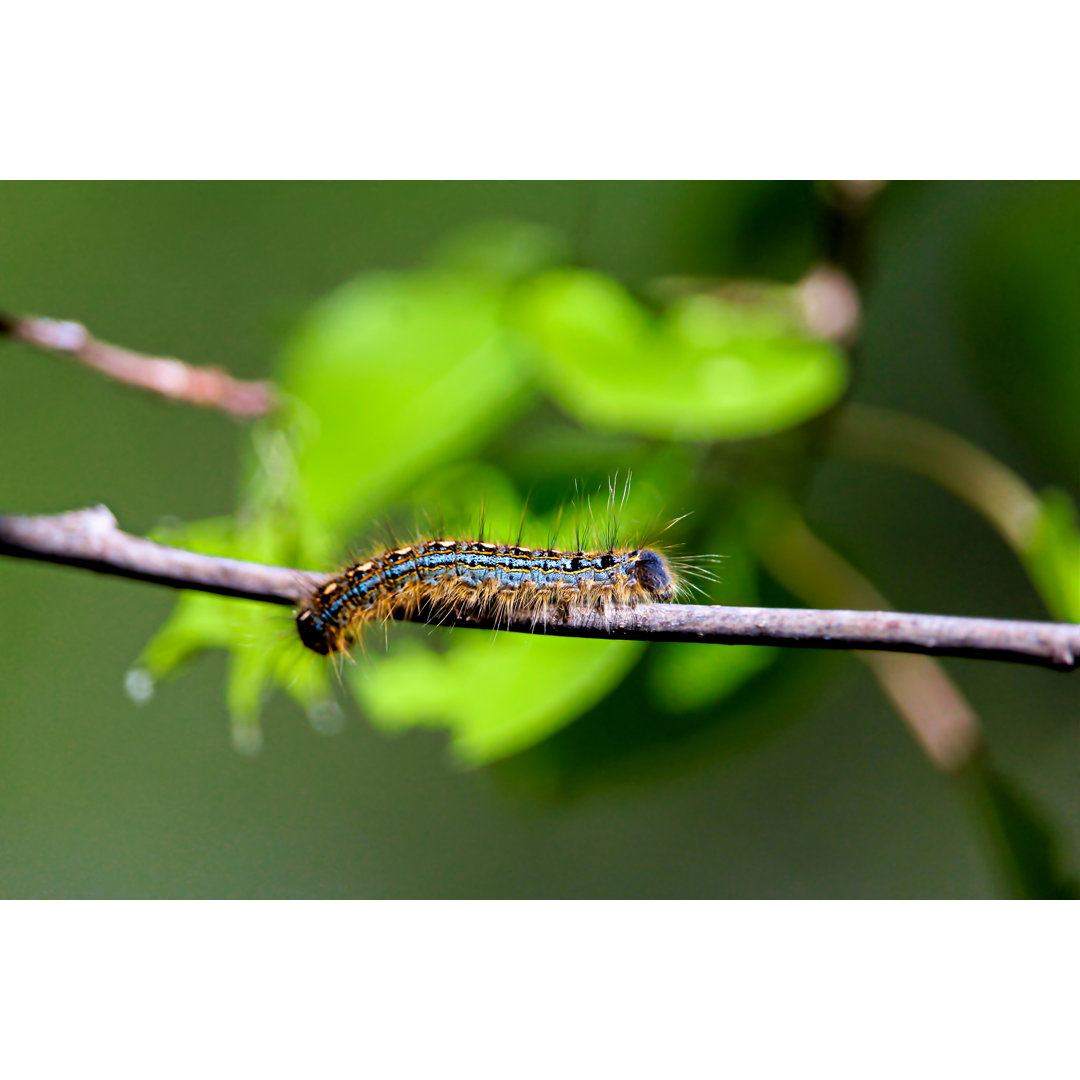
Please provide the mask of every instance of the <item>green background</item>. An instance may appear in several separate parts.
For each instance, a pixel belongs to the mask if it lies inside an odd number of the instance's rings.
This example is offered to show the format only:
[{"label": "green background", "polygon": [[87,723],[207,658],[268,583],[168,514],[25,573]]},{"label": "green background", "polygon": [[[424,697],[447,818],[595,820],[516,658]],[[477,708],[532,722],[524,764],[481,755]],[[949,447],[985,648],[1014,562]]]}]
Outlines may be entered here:
[{"label": "green background", "polygon": [[[323,737],[281,696],[267,707],[263,753],[248,759],[232,750],[223,698],[224,659],[212,653],[140,708],[123,694],[123,675],[172,608],[169,591],[6,559],[0,573],[0,894],[11,897],[634,897],[986,896],[997,889],[971,821],[956,794],[927,764],[863,668],[848,656],[811,657],[794,693],[763,715],[704,737],[681,737],[675,724],[661,752],[593,771],[584,782],[537,786],[513,763],[468,772],[448,755],[446,734],[426,730],[393,737],[373,729],[350,703],[344,732]],[[253,376],[266,374],[298,317],[317,299],[362,270],[412,268],[456,227],[497,216],[546,223],[566,233],[579,260],[636,287],[664,274],[736,274],[796,278],[815,244],[810,185],[628,184],[374,184],[354,185],[0,185],[0,308],[80,319],[104,339]],[[1076,493],[1076,269],[1080,190],[1074,185],[903,185],[887,188],[877,211],[864,346],[852,399],[905,410],[952,428],[1010,464],[1037,490],[1052,483]],[[235,507],[245,429],[217,415],[152,400],[62,361],[7,345],[0,349],[0,511],[51,512],[104,501],[131,532],[228,513]],[[829,460],[816,469],[806,505],[808,520],[902,609],[1044,619],[1036,592],[1003,542],[973,512],[917,477]],[[1054,824],[1075,867],[1080,841],[1078,678],[1015,665],[953,661],[947,666],[980,714],[997,760]],[[570,733],[666,723],[618,692]]]}]

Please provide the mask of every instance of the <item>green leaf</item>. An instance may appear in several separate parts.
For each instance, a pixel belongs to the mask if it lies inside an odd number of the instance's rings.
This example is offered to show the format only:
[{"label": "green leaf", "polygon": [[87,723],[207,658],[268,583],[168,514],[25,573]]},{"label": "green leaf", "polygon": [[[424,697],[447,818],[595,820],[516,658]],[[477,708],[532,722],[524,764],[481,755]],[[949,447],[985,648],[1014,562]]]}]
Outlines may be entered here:
[{"label": "green leaf", "polygon": [[[495,777],[517,791],[527,791],[536,797],[560,799],[620,783],[655,782],[659,777],[701,768],[704,759],[743,753],[777,732],[799,721],[841,663],[839,655],[811,650],[780,649],[768,677],[749,679],[719,707],[708,706],[677,713],[663,706],[643,707],[650,695],[637,669],[597,709],[525,752],[495,764]],[[724,646],[689,646],[675,647],[707,654]]]},{"label": "green leaf", "polygon": [[776,657],[776,650],[768,647],[745,645],[679,645],[658,646],[650,672],[653,696],[668,711],[688,711],[728,697],[754,676],[772,664]]},{"label": "green leaf", "polygon": [[453,752],[464,762],[475,766],[501,758],[539,742],[599,702],[620,681],[641,655],[641,643],[591,641],[507,633],[496,636],[480,631],[458,631],[449,651],[438,654],[414,642],[397,642],[392,656],[354,666],[349,681],[357,698],[372,722],[389,731],[419,726],[444,727],[451,731]]},{"label": "green leaf", "polygon": [[[184,664],[206,649],[226,649],[250,641],[248,636],[252,622],[261,618],[267,610],[266,605],[252,601],[245,601],[192,591],[181,593],[171,614],[144,649],[135,666],[153,681],[171,676]],[[231,518],[215,518],[154,530],[152,535],[157,541],[208,555],[274,561],[275,540],[268,530],[258,531],[248,528],[241,539]],[[153,683],[142,688],[142,696],[149,696]]]},{"label": "green leaf", "polygon": [[407,485],[442,460],[461,457],[483,442],[519,408],[530,373],[502,325],[503,286],[487,277],[457,273],[432,272],[364,277],[345,286],[318,305],[291,344],[282,371],[282,386],[308,410],[307,437],[299,458],[303,511],[334,532],[377,510]]},{"label": "green leaf", "polygon": [[262,749],[262,735],[259,720],[264,700],[273,681],[273,653],[256,638],[248,648],[231,647],[229,669],[226,691],[226,700],[232,724],[232,739],[234,747],[242,753],[253,754]]},{"label": "green leaf", "polygon": [[1080,526],[1076,506],[1066,492],[1058,490],[1049,490],[1042,493],[1040,514],[1033,526],[1025,555],[1025,561],[1029,574],[1041,593],[1050,611],[1057,619],[1080,623]]},{"label": "green leaf", "polygon": [[847,374],[844,359],[834,346],[800,336],[790,305],[765,296],[756,305],[742,305],[708,296],[695,296],[675,304],[662,319],[655,318],[614,281],[587,271],[554,271],[524,287],[516,308],[518,322],[537,348],[541,371],[550,391],[568,411],[588,423],[615,430],[632,430],[656,437],[686,439],[733,439],[779,431],[807,420],[834,403],[845,389]]},{"label": "green leaf", "polygon": [[[524,520],[521,496],[503,472],[496,467],[474,460],[435,469],[414,485],[406,505],[411,507],[414,520],[424,523],[419,530],[423,534],[467,537],[477,535],[482,520],[486,536],[504,539],[514,539]],[[531,521],[533,537],[539,527]]]},{"label": "green leaf", "polygon": [[[230,655],[226,692],[234,745],[245,754],[259,751],[262,741],[259,718],[264,701],[274,688],[282,688],[305,709],[314,727],[327,732],[340,726],[333,703],[327,666],[298,643],[288,612],[277,606],[194,592],[182,592],[169,618],[146,646],[126,680],[127,691],[136,701],[145,702],[152,695],[156,682],[176,674],[181,667],[209,648],[227,650]],[[294,537],[274,517],[246,518],[243,527],[221,518],[155,531],[156,539],[206,554],[276,563],[288,562],[282,553],[294,546]]]},{"label": "green leaf", "polygon": [[184,664],[206,649],[217,648],[226,649],[241,636],[239,606],[253,603],[193,592],[184,592],[179,597],[168,619],[158,630],[142,652],[135,666],[155,682],[174,674]]}]

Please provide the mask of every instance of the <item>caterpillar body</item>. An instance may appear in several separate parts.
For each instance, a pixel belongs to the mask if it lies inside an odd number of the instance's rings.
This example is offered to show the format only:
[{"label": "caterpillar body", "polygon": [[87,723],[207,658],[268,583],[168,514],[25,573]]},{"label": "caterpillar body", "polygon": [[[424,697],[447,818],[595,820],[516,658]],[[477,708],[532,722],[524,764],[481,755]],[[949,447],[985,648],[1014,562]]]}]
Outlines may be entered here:
[{"label": "caterpillar body", "polygon": [[673,600],[681,586],[667,559],[657,551],[645,548],[597,551],[533,549],[474,540],[433,539],[387,551],[343,570],[309,597],[297,613],[296,622],[302,644],[322,655],[343,652],[357,639],[365,622],[427,610],[435,622],[440,618],[472,616],[501,622],[530,617],[534,625],[575,610],[607,611],[612,608]]}]

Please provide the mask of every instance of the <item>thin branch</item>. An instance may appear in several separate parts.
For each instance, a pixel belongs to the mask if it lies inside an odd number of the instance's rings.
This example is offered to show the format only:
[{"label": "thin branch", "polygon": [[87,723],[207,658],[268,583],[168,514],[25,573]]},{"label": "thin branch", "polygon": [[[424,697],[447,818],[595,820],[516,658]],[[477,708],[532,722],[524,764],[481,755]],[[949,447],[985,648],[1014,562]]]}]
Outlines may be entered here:
[{"label": "thin branch", "polygon": [[[1012,661],[1068,670],[1080,664],[1080,625],[864,611],[842,611],[649,604],[604,614],[586,613],[542,624],[541,632],[559,636],[731,644],[754,644],[809,648],[874,650]],[[107,508],[99,507],[50,517],[0,517],[0,554],[70,565],[158,584],[286,605],[297,604],[328,579],[328,575],[191,553],[123,533]],[[440,612],[438,621],[444,625],[472,628],[492,628],[492,622],[468,618],[444,619]],[[516,632],[535,632],[531,617],[498,626]]]},{"label": "thin branch", "polygon": [[162,545],[121,531],[113,514],[102,505],[53,516],[0,516],[0,554],[68,565],[155,584],[277,604],[295,605],[328,579],[326,575],[201,554]]},{"label": "thin branch", "polygon": [[53,354],[71,358],[118,381],[177,401],[220,410],[236,418],[258,417],[267,414],[275,405],[274,389],[269,382],[240,380],[217,368],[193,366],[172,358],[152,357],[99,341],[80,323],[35,317],[15,317],[0,312],[0,337],[8,337]]}]

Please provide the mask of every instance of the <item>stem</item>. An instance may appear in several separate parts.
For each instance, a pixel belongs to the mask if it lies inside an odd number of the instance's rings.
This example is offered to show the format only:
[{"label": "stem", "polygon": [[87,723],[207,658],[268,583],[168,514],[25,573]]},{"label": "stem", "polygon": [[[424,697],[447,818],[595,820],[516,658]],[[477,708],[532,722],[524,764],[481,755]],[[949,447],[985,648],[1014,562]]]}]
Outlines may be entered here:
[{"label": "stem", "polygon": [[170,547],[121,531],[113,514],[105,506],[98,506],[54,516],[0,517],[0,554],[73,566],[150,583],[284,605],[299,604],[311,591],[326,580],[326,575],[201,554]]},{"label": "stem", "polygon": [[270,383],[239,380],[219,369],[193,366],[176,359],[148,356],[99,341],[80,323],[34,317],[20,318],[0,313],[0,337],[9,337],[43,351],[73,359],[118,381],[177,401],[220,410],[236,418],[264,416],[275,406],[275,393]]}]

